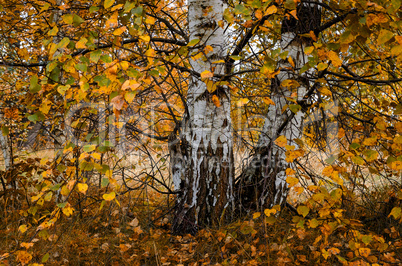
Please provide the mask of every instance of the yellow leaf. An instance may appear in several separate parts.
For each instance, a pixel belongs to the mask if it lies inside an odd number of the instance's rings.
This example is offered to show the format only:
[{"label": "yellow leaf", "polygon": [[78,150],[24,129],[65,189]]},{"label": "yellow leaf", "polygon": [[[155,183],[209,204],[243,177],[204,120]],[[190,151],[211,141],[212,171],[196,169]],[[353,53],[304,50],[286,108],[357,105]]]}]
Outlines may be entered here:
[{"label": "yellow leaf", "polygon": [[270,105],[275,105],[275,104],[272,100],[271,98],[267,97],[263,97],[262,99],[265,104]]},{"label": "yellow leaf", "polygon": [[291,11],[290,10],[290,14],[297,20],[299,20],[297,16],[297,10],[296,9]]},{"label": "yellow leaf", "polygon": [[97,159],[95,160],[100,160],[101,156],[99,153],[96,152],[91,154],[92,158]]},{"label": "yellow leaf", "polygon": [[292,57],[289,56],[288,59],[288,61],[294,69],[295,65],[295,64],[292,58]]},{"label": "yellow leaf", "polygon": [[21,247],[23,247],[27,249],[31,248],[32,246],[33,248],[34,243],[29,243],[23,242],[22,244],[21,242]]},{"label": "yellow leaf", "polygon": [[104,200],[109,201],[113,200],[114,199],[116,195],[114,191],[112,191],[112,192],[108,194],[104,194],[103,197]]},{"label": "yellow leaf", "polygon": [[147,17],[145,20],[146,23],[151,25],[155,24],[156,20],[155,18],[151,17]]},{"label": "yellow leaf", "polygon": [[273,5],[271,5],[267,10],[265,13],[265,15],[269,15],[277,12],[277,7]]},{"label": "yellow leaf", "polygon": [[276,214],[277,212],[277,210],[273,208],[271,209],[266,209],[264,210],[264,214],[268,217],[269,217],[273,214]]},{"label": "yellow leaf", "polygon": [[399,45],[392,47],[390,53],[391,51],[391,55],[396,56],[400,55],[401,53],[402,55],[402,45]]},{"label": "yellow leaf", "polygon": [[261,20],[263,16],[262,12],[260,11],[262,10],[257,9],[255,13],[256,18],[259,20]]},{"label": "yellow leaf", "polygon": [[237,102],[238,106],[240,107],[248,103],[249,101],[249,99],[247,98],[243,98],[238,101]]},{"label": "yellow leaf", "polygon": [[138,37],[145,42],[149,42],[150,40],[150,36],[146,35],[142,35]]},{"label": "yellow leaf", "polygon": [[317,41],[317,38],[314,32],[312,31],[310,31],[309,34],[312,40]]},{"label": "yellow leaf", "polygon": [[80,183],[77,185],[79,192],[81,192],[82,194],[86,194],[88,187],[88,185],[84,183]]},{"label": "yellow leaf", "polygon": [[122,61],[121,63],[120,61],[120,65],[123,70],[127,70],[129,68],[130,64],[130,63],[126,61]]},{"label": "yellow leaf", "polygon": [[285,147],[287,144],[287,140],[285,136],[282,135],[278,137],[275,141],[276,145],[278,145],[280,147]]},{"label": "yellow leaf", "polygon": [[48,33],[49,36],[56,36],[58,32],[58,27],[56,26],[54,26]]},{"label": "yellow leaf", "polygon": [[212,101],[215,105],[216,107],[220,107],[221,106],[219,98],[215,95],[212,96]]},{"label": "yellow leaf", "polygon": [[368,257],[370,255],[371,251],[369,248],[359,248],[359,252],[361,256],[366,257]]},{"label": "yellow leaf", "polygon": [[117,12],[111,16],[105,23],[105,29],[110,29],[108,28],[116,27],[118,24],[118,14]]},{"label": "yellow leaf", "polygon": [[104,8],[107,9],[109,8],[114,4],[115,0],[105,0],[104,4]]},{"label": "yellow leaf", "polygon": [[317,70],[320,71],[321,71],[327,68],[328,66],[328,64],[324,63],[319,63],[317,66]]},{"label": "yellow leaf", "polygon": [[65,206],[62,210],[62,211],[67,217],[71,216],[74,210],[69,204]]},{"label": "yellow leaf", "polygon": [[290,176],[289,175],[286,179],[286,181],[289,185],[289,187],[292,187],[299,183],[299,182],[298,178]]},{"label": "yellow leaf", "polygon": [[18,227],[20,228],[18,230],[22,233],[26,232],[27,230],[27,226],[26,225],[22,225]]},{"label": "yellow leaf", "polygon": [[394,207],[391,211],[389,215],[388,216],[388,217],[392,216],[396,219],[399,219],[397,218],[401,217],[401,208],[399,207]]},{"label": "yellow leaf", "polygon": [[305,54],[310,55],[314,50],[314,46],[309,46],[304,49]]},{"label": "yellow leaf", "polygon": [[294,187],[293,189],[295,190],[298,195],[299,195],[304,192],[304,188],[302,187]]},{"label": "yellow leaf", "polygon": [[286,161],[288,162],[292,162],[296,159],[304,155],[304,150],[300,149],[296,150],[288,150],[286,153]]},{"label": "yellow leaf", "polygon": [[16,252],[16,260],[22,264],[24,265],[29,263],[32,259],[32,255],[26,251],[22,250],[20,250]]},{"label": "yellow leaf", "polygon": [[331,60],[332,64],[336,67],[340,67],[342,65],[342,61],[334,51],[329,51],[327,55],[328,55],[328,59]]},{"label": "yellow leaf", "polygon": [[297,208],[297,212],[304,217],[306,217],[310,210],[307,206],[305,206],[301,205],[303,206],[298,206]]},{"label": "yellow leaf", "polygon": [[290,176],[291,175],[295,174],[296,172],[294,169],[288,168],[285,170],[286,175]]},{"label": "yellow leaf", "polygon": [[201,78],[205,79],[206,78],[211,78],[213,77],[213,73],[207,70],[203,71],[201,74]]},{"label": "yellow leaf", "polygon": [[84,44],[86,44],[88,40],[84,37],[82,38],[76,43],[75,47],[78,49],[85,49],[86,47],[86,45]]},{"label": "yellow leaf", "polygon": [[71,14],[67,14],[62,16],[63,21],[67,24],[73,24],[73,15]]},{"label": "yellow leaf", "polygon": [[257,213],[253,213],[253,219],[256,219],[260,217],[261,215],[261,213],[259,212],[255,212]]},{"label": "yellow leaf", "polygon": [[127,27],[123,26],[119,28],[115,30],[114,29],[113,35],[118,36],[119,36],[126,31],[126,28]]}]

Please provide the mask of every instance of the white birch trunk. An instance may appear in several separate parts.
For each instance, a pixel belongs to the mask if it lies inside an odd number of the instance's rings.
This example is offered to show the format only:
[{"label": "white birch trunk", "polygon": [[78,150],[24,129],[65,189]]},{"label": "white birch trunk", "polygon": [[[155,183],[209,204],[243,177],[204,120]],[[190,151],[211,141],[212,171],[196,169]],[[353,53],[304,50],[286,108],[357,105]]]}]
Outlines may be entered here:
[{"label": "white birch trunk", "polygon": [[[297,11],[298,21],[290,16],[290,19],[284,19],[282,27],[281,45],[282,51],[287,52],[290,59],[278,62],[278,68],[281,72],[272,80],[271,91],[271,99],[275,104],[269,106],[267,117],[258,142],[256,152],[249,165],[243,173],[239,191],[241,197],[246,194],[245,202],[250,202],[258,200],[257,207],[271,207],[275,205],[282,205],[286,203],[288,189],[285,170],[288,168],[295,168],[294,164],[286,161],[286,149],[278,146],[274,142],[281,134],[286,137],[288,145],[294,146],[294,150],[300,149],[296,141],[302,137],[304,112],[301,110],[294,114],[288,107],[283,113],[283,109],[286,105],[297,104],[286,99],[292,98],[298,102],[302,101],[310,84],[307,75],[311,74],[308,70],[300,75],[300,68],[308,62],[308,57],[304,52],[305,47],[312,45],[312,38],[301,37],[297,34],[308,32],[315,29],[320,23],[320,7],[315,4],[300,3]],[[282,81],[289,80],[297,80],[300,86],[292,90],[287,87],[281,86]],[[294,66],[289,62],[294,61]]]},{"label": "white birch trunk", "polygon": [[[230,107],[230,95],[227,86],[218,86],[215,91],[208,91],[207,86],[199,77],[193,76],[189,85],[187,99],[188,113],[185,114],[179,145],[178,140],[171,139],[170,144],[173,182],[176,190],[180,190],[177,199],[176,215],[172,230],[177,233],[195,233],[199,226],[210,225],[216,225],[226,218],[228,214],[232,212],[233,204],[233,165],[232,142]],[[197,39],[201,41],[196,45],[202,48],[194,52],[202,52],[205,46],[211,46],[213,51],[196,60],[190,61],[193,70],[200,74],[206,70],[219,74],[224,74],[224,64],[213,64],[213,62],[224,59],[226,52],[224,33],[224,29],[218,26],[218,21],[223,20],[223,12],[226,6],[222,0],[191,0],[188,2],[189,8],[189,18],[190,40]],[[212,97],[219,100],[218,104],[213,103]]]},{"label": "white birch trunk", "polygon": [[[5,171],[8,171],[11,167],[12,162],[11,157],[11,152],[8,136],[4,136],[1,131],[0,134],[0,147],[3,154],[3,157],[4,161]],[[3,115],[4,114],[0,113],[0,121],[3,121]]]}]

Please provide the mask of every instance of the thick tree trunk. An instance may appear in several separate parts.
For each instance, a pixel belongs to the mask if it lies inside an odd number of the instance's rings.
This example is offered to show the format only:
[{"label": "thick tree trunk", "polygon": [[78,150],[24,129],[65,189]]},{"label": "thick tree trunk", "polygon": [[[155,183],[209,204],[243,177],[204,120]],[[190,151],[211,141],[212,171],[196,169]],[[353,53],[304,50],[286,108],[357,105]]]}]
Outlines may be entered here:
[{"label": "thick tree trunk", "polygon": [[[193,76],[189,85],[187,99],[187,110],[184,116],[182,129],[179,140],[174,135],[170,139],[170,145],[173,182],[178,193],[173,226],[173,232],[177,234],[194,233],[202,226],[215,226],[228,219],[233,209],[233,164],[232,141],[230,109],[230,96],[228,88],[223,85],[214,88],[207,86],[204,80],[197,76]],[[190,40],[199,39],[198,50],[191,50],[192,55],[201,53],[203,56],[191,60],[191,65],[194,71],[201,74],[205,71],[210,71],[216,74],[224,74],[224,64],[212,62],[224,59],[226,54],[224,33],[224,29],[218,26],[218,22],[223,20],[223,12],[226,4],[221,0],[189,0],[189,18]],[[210,82],[215,84],[218,80],[211,78]],[[208,52],[208,48],[213,48],[213,51]]]},{"label": "thick tree trunk", "polygon": [[[303,108],[298,110],[305,100],[304,97],[311,84],[308,79],[309,70],[300,75],[300,68],[309,61],[304,51],[307,46],[311,46],[313,41],[311,37],[303,37],[299,34],[314,32],[319,27],[321,18],[321,10],[318,5],[301,2],[297,8],[297,19],[290,15],[282,21],[281,44],[282,51],[288,51],[288,59],[278,62],[279,74],[272,80],[271,89],[271,98],[274,104],[269,106],[267,117],[254,154],[248,166],[238,180],[236,189],[238,198],[244,208],[269,208],[275,205],[282,205],[286,203],[288,189],[286,179],[286,168],[294,168],[292,161],[287,156],[285,147],[280,147],[274,142],[281,134],[287,138],[287,145],[294,146],[293,151],[298,150],[297,140],[302,136]],[[295,80],[300,85],[295,88],[286,87],[281,85],[284,80]],[[282,112],[285,105],[294,106]],[[288,101],[294,99],[296,102]]]}]

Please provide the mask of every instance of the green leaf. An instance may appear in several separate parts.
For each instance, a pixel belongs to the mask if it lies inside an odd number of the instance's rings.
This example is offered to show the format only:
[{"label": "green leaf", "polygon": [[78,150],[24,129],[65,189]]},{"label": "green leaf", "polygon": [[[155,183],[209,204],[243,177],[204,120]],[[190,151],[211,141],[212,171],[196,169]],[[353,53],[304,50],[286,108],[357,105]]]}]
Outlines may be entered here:
[{"label": "green leaf", "polygon": [[86,21],[84,20],[79,16],[75,14],[73,16],[73,23],[75,27],[76,25],[76,27],[80,25],[82,23]]},{"label": "green leaf", "polygon": [[312,228],[316,228],[319,224],[319,221],[318,220],[314,218],[315,219],[310,220],[309,226]]},{"label": "green leaf", "polygon": [[305,206],[301,205],[303,206],[298,206],[297,211],[298,213],[304,217],[306,217],[310,210],[307,206]]},{"label": "green leaf", "polygon": [[301,110],[301,106],[299,105],[295,105],[293,104],[289,106],[289,108],[292,112],[296,114],[298,112]]},{"label": "green leaf", "polygon": [[124,97],[127,102],[130,103],[133,101],[137,93],[136,91],[129,91],[125,93]]},{"label": "green leaf", "polygon": [[65,14],[67,15],[63,15],[62,18],[65,23],[70,25],[73,24],[73,15],[71,14]]},{"label": "green leaf", "polygon": [[97,50],[90,53],[90,61],[96,63],[98,62],[101,56],[102,52],[101,50]]},{"label": "green leaf", "polygon": [[29,88],[32,93],[35,93],[41,90],[41,86],[38,83],[38,77],[37,75],[33,75],[31,78],[30,83],[30,88]]},{"label": "green leaf", "polygon": [[90,152],[94,150],[95,150],[96,146],[97,145],[85,145],[83,148],[84,151],[86,152]]},{"label": "green leaf", "polygon": [[104,8],[107,9],[109,8],[114,4],[115,0],[105,0],[104,4]]},{"label": "green leaf", "polygon": [[234,10],[235,14],[241,14],[245,16],[247,16],[251,14],[250,10],[248,9],[244,6],[239,4],[238,6],[237,4]]},{"label": "green leaf", "polygon": [[97,12],[100,8],[97,6],[92,6],[89,8],[89,12],[92,13]]},{"label": "green leaf", "polygon": [[364,161],[362,157],[358,156],[354,156],[353,158],[352,156],[352,162],[358,165],[364,165]]},{"label": "green leaf", "polygon": [[230,56],[231,59],[236,60],[240,60],[243,58],[240,56],[232,56],[234,55]]},{"label": "green leaf", "polygon": [[99,58],[105,63],[111,63],[112,62],[112,58],[108,55],[103,55]]},{"label": "green leaf", "polygon": [[48,260],[50,256],[49,253],[47,253],[42,257],[41,261],[42,263],[46,263]]},{"label": "green leaf", "polygon": [[378,152],[374,150],[367,150],[363,152],[365,153],[363,154],[367,157],[365,158],[369,161],[373,161],[376,160],[378,156]]},{"label": "green leaf", "polygon": [[82,71],[82,72],[86,72],[87,70],[87,65],[85,64],[76,64],[75,67],[76,69]]},{"label": "green leaf", "polygon": [[106,187],[109,183],[109,179],[107,178],[102,178],[101,182],[101,186],[102,188]]},{"label": "green leaf", "polygon": [[54,186],[50,188],[50,190],[55,191],[56,191],[60,188],[62,184],[58,184],[54,185]]},{"label": "green leaf", "polygon": [[46,201],[50,201],[52,199],[53,193],[51,190],[50,192],[49,192],[44,196],[44,200]]},{"label": "green leaf", "polygon": [[70,85],[65,85],[63,86],[59,86],[57,87],[57,91],[62,95],[64,96],[66,92],[70,87]]},{"label": "green leaf", "polygon": [[338,157],[333,155],[331,156],[324,161],[329,164],[333,164],[337,158]]},{"label": "green leaf", "polygon": [[128,13],[129,12],[135,7],[135,3],[127,1],[124,6],[124,13]]},{"label": "green leaf", "polygon": [[187,46],[192,47],[199,43],[201,41],[198,39],[192,39],[187,45]]},{"label": "green leaf", "polygon": [[141,17],[143,12],[143,8],[140,6],[136,8],[131,11],[132,14],[138,17]]},{"label": "green leaf", "polygon": [[399,207],[394,207],[391,211],[389,215],[388,216],[388,217],[392,216],[396,219],[399,219],[397,218],[401,217],[401,208]]},{"label": "green leaf", "polygon": [[64,48],[70,43],[70,39],[67,37],[65,37],[58,43],[57,48]]},{"label": "green leaf", "polygon": [[7,126],[3,126],[1,129],[3,136],[5,136],[9,135],[9,128]]},{"label": "green leaf", "polygon": [[48,33],[49,36],[56,36],[58,32],[58,27],[56,26],[54,26]]},{"label": "green leaf", "polygon": [[378,38],[378,44],[381,45],[385,43],[391,39],[392,37],[393,39],[394,34],[392,32],[385,29],[381,29]]},{"label": "green leaf", "polygon": [[354,149],[355,150],[359,148],[360,148],[361,145],[358,143],[352,143],[349,147],[349,149]]},{"label": "green leaf", "polygon": [[29,120],[34,122],[36,121],[40,121],[44,120],[45,117],[44,116],[41,112],[36,112],[35,114],[28,116],[28,118]]},{"label": "green leaf", "polygon": [[64,203],[59,203],[56,205],[60,208],[64,208],[66,206],[67,202],[62,202]]},{"label": "green leaf", "polygon": [[362,241],[365,245],[366,244],[372,243],[371,242],[373,238],[371,235],[365,235],[362,237]]},{"label": "green leaf", "polygon": [[94,164],[91,162],[86,161],[82,161],[79,166],[79,170],[80,169],[84,171],[92,171],[94,168]]}]

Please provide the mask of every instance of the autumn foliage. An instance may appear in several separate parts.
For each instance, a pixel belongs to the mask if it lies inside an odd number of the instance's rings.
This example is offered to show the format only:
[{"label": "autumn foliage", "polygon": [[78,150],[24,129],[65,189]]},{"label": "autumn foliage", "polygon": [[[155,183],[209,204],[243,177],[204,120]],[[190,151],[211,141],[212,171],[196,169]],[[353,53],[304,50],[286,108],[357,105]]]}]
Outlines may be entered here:
[{"label": "autumn foliage", "polygon": [[[212,19],[202,27],[224,33],[220,47],[194,35],[189,28],[190,14],[187,1],[65,0],[0,0],[0,146],[2,155],[0,177],[0,265],[353,265],[402,265],[402,102],[401,98],[402,22],[401,1],[364,0],[334,1],[275,0],[225,1],[221,19]],[[190,113],[198,99],[213,114],[225,111],[226,119],[209,118],[222,126],[211,129],[211,139],[215,136],[218,154],[225,153],[232,177],[221,171],[222,161],[212,156],[213,144],[198,150],[189,149],[200,131],[191,131],[192,123],[205,114]],[[196,200],[197,183],[212,207],[219,200],[212,222],[192,220],[181,211],[191,207],[191,215],[198,215],[200,209],[189,205]],[[195,168],[183,154],[201,160],[205,154],[215,179],[203,183],[195,178],[182,181]],[[296,116],[300,120],[297,137],[287,133]],[[270,191],[278,182],[273,178],[280,174],[284,176],[284,190]],[[282,45],[292,33],[294,39],[286,45],[303,47],[296,54]],[[224,126],[231,138],[216,137]],[[210,5],[202,8],[205,19],[212,11]],[[280,119],[269,125],[273,109]],[[282,152],[283,157],[281,161],[271,153],[275,149]],[[206,90],[196,96],[195,82]],[[273,201],[273,192],[280,193],[283,201]],[[201,202],[201,211],[210,215],[211,210]],[[304,10],[314,10],[315,20],[307,20],[311,14]],[[195,62],[200,65],[206,69],[196,72]],[[207,172],[201,172],[200,178],[207,178]],[[187,197],[180,201],[186,188]],[[187,170],[178,167],[187,163]],[[269,142],[261,144],[267,135]],[[174,173],[184,174],[175,179]]]}]

